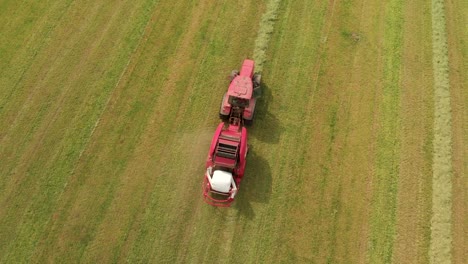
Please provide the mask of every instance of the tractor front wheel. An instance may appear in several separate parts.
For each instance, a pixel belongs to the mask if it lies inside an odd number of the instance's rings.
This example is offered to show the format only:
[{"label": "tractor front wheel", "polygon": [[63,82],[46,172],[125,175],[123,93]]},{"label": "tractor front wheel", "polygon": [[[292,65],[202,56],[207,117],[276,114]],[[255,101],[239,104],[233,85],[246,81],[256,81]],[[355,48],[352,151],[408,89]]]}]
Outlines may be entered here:
[{"label": "tractor front wheel", "polygon": [[239,75],[239,71],[235,70],[233,70],[230,75],[230,82],[232,82],[232,81],[235,77]]}]

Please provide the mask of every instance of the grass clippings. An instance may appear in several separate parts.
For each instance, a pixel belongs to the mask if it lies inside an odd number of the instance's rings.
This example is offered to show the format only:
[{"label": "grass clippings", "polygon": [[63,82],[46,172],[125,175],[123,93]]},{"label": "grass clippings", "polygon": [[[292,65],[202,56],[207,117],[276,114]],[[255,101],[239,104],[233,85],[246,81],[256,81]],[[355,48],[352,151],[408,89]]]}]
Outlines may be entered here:
[{"label": "grass clippings", "polygon": [[274,24],[277,19],[278,11],[281,0],[272,0],[268,3],[266,12],[263,15],[259,25],[259,29],[257,37],[255,42],[254,53],[254,59],[256,63],[256,72],[262,72],[264,64],[266,60],[266,50],[268,49],[268,45],[272,34],[274,30]]},{"label": "grass clippings", "polygon": [[433,53],[434,89],[435,110],[434,121],[434,134],[433,149],[434,153],[433,164],[433,187],[432,204],[431,235],[430,250],[429,254],[431,263],[451,263],[452,235],[451,219],[452,197],[452,177],[453,173],[452,164],[452,146],[450,94],[448,56],[447,35],[446,31],[444,1],[442,0],[432,0],[432,7]]}]

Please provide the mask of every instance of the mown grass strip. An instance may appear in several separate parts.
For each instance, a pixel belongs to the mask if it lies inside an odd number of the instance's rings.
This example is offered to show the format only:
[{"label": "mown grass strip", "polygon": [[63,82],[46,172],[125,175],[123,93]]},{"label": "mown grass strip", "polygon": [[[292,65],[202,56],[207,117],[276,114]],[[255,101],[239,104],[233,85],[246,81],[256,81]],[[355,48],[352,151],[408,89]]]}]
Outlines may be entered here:
[{"label": "mown grass strip", "polygon": [[274,30],[274,24],[277,19],[278,11],[280,4],[281,0],[272,0],[268,3],[266,11],[263,15],[259,25],[259,29],[257,37],[255,43],[254,54],[253,56],[256,63],[256,71],[261,72],[266,61],[266,50],[268,49],[268,45],[272,34]]},{"label": "mown grass strip", "polygon": [[434,92],[435,116],[434,114],[433,169],[433,180],[432,211],[431,227],[430,258],[430,263],[451,263],[452,237],[451,217],[452,199],[452,177],[453,173],[452,162],[452,145],[451,122],[450,88],[449,81],[448,49],[445,16],[444,0],[432,0],[432,28],[433,50]]},{"label": "mown grass strip", "polygon": [[399,131],[400,123],[399,119],[400,97],[401,56],[402,52],[403,34],[403,0],[393,0],[387,4],[385,12],[383,59],[383,80],[382,101],[380,113],[380,130],[377,140],[377,150],[375,180],[375,186],[372,210],[371,215],[371,223],[370,250],[369,255],[371,263],[390,263],[392,259],[395,232],[397,197],[397,188],[399,169],[399,156],[400,144]]},{"label": "mown grass strip", "polygon": [[[70,172],[81,149],[85,147],[85,143],[95,121],[100,113],[105,102],[116,82],[139,38],[142,28],[149,16],[143,11],[151,7],[151,1],[147,1],[141,4],[133,5],[132,9],[126,8],[126,12],[106,9],[99,14],[106,19],[112,14],[118,14],[117,18],[131,20],[129,24],[115,23],[110,19],[105,20],[113,25],[109,31],[90,53],[89,58],[99,62],[95,68],[106,69],[102,71],[93,71],[93,67],[87,67],[83,74],[70,83],[70,95],[65,96],[63,110],[57,114],[44,137],[44,142],[35,154],[34,158],[23,166],[27,167],[27,171],[24,175],[25,180],[17,188],[17,193],[11,201],[15,204],[6,206],[6,212],[0,219],[0,233],[7,234],[1,237],[6,242],[1,261],[17,263],[29,262],[37,256],[33,255],[38,244],[42,237],[49,237],[47,227],[65,184],[70,178]],[[112,49],[105,48],[113,44],[116,39],[121,41],[121,45]],[[84,43],[79,41],[76,46],[83,47]],[[56,27],[61,28],[68,26],[63,23]],[[99,32],[90,28],[90,33]],[[69,255],[76,253],[69,250]],[[48,258],[51,254],[44,253]],[[94,24],[100,25],[100,20]],[[78,86],[82,89],[72,89]],[[44,252],[38,251],[39,256]],[[62,65],[69,65],[62,61]]]}]

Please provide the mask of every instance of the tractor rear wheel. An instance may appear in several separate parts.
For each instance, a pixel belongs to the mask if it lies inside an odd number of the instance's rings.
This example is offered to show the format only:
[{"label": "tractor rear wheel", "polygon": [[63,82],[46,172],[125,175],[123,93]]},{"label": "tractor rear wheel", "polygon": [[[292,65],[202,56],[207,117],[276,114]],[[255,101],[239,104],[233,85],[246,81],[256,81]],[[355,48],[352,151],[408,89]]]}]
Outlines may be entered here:
[{"label": "tractor rear wheel", "polygon": [[250,119],[244,119],[244,124],[247,126],[252,126],[253,124],[253,122],[255,118],[255,109],[252,115],[252,118]]},{"label": "tractor rear wheel", "polygon": [[259,87],[260,87],[261,81],[261,74],[257,73],[256,72],[253,76],[252,81],[253,79],[253,82],[254,88]]},{"label": "tractor rear wheel", "polygon": [[221,113],[219,113],[219,118],[224,121],[227,121],[229,119],[229,115],[225,115]]}]

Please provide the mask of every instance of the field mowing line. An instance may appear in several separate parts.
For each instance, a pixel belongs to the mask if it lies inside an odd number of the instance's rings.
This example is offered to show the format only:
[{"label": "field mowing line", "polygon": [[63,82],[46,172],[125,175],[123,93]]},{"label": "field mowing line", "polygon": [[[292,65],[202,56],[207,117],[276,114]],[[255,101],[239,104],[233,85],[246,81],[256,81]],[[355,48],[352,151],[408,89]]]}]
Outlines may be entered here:
[{"label": "field mowing line", "polygon": [[281,0],[270,0],[267,6],[266,12],[262,16],[262,18],[259,25],[259,29],[257,37],[255,41],[254,54],[253,56],[256,63],[256,71],[261,73],[263,69],[263,65],[266,60],[266,51],[274,29],[274,25],[277,18],[279,7]]},{"label": "field mowing line", "polygon": [[445,19],[444,0],[432,0],[432,29],[433,51],[434,91],[434,106],[435,110],[434,117],[434,138],[433,149],[434,153],[433,164],[433,183],[431,231],[431,235],[430,250],[429,254],[431,263],[451,263],[452,237],[451,217],[452,213],[452,176],[453,172],[452,163],[452,145],[450,92],[449,77],[447,37]]}]

